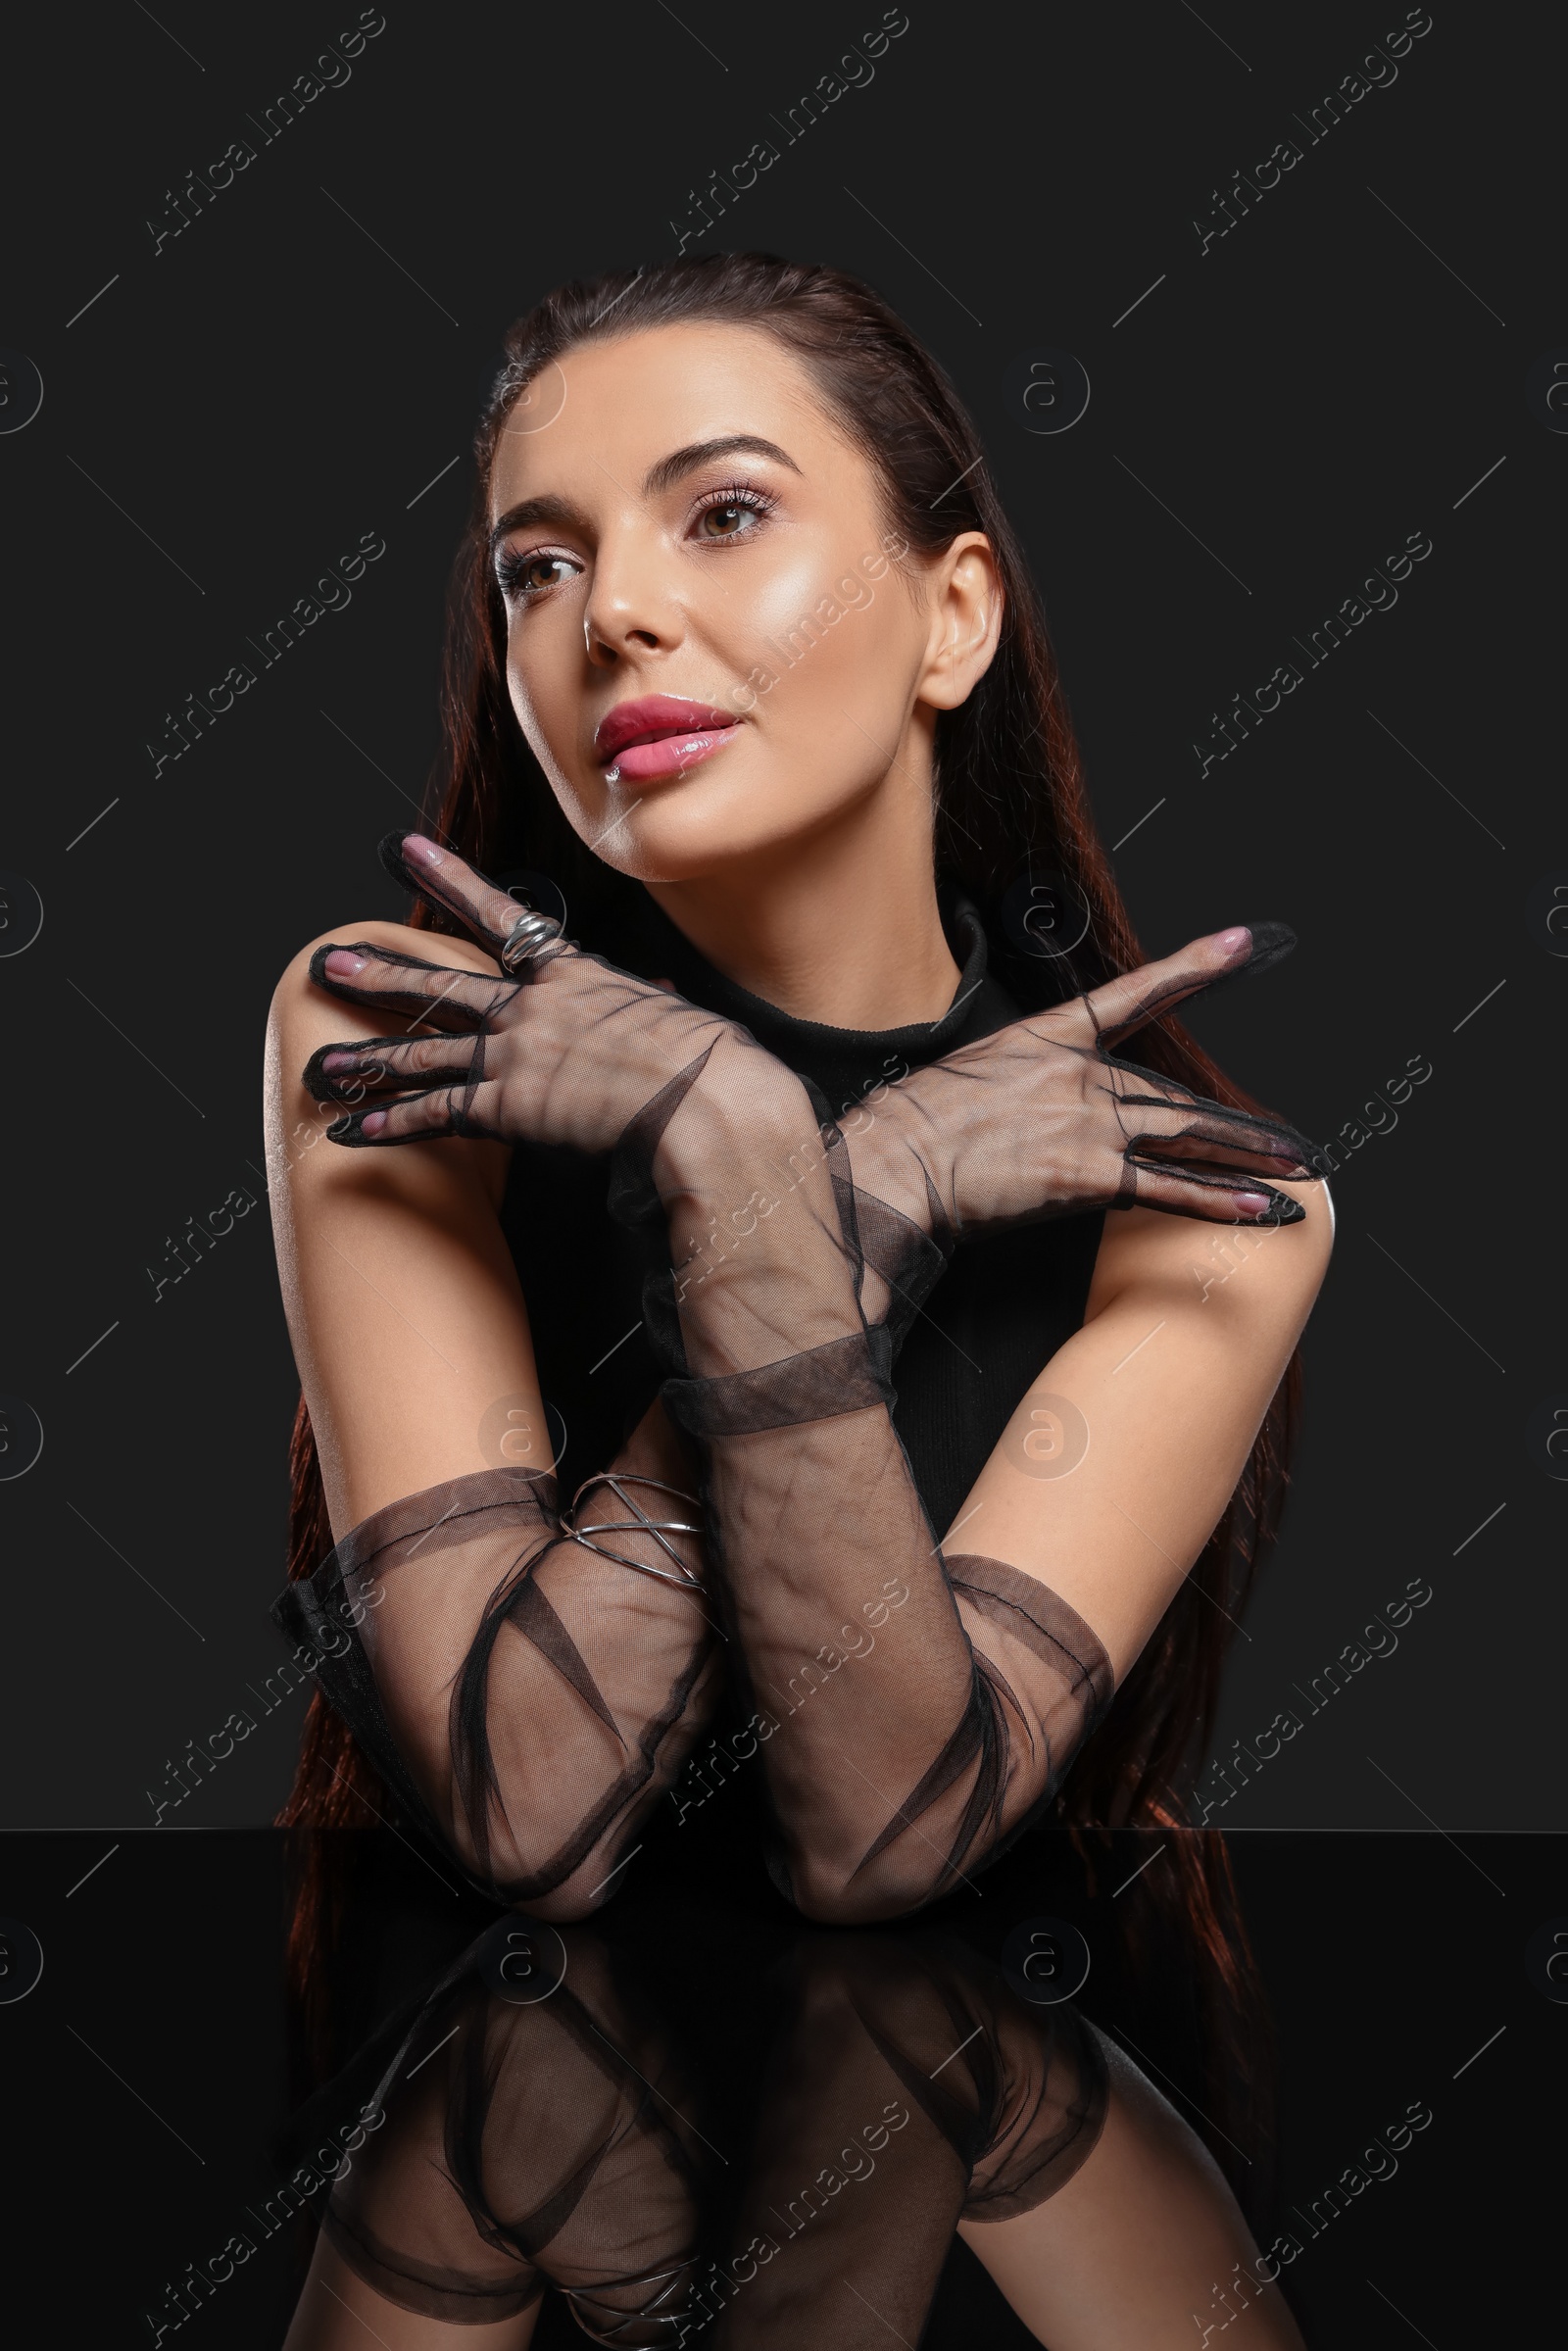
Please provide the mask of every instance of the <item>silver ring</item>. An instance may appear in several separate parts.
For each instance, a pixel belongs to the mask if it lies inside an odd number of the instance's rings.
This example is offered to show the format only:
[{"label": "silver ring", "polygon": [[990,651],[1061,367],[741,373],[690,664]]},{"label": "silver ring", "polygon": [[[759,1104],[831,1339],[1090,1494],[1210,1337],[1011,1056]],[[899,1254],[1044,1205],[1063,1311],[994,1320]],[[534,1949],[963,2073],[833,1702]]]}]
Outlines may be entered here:
[{"label": "silver ring", "polygon": [[525,910],[514,925],[500,951],[499,961],[509,973],[514,972],[560,935],[562,926],[559,921],[533,910]]}]

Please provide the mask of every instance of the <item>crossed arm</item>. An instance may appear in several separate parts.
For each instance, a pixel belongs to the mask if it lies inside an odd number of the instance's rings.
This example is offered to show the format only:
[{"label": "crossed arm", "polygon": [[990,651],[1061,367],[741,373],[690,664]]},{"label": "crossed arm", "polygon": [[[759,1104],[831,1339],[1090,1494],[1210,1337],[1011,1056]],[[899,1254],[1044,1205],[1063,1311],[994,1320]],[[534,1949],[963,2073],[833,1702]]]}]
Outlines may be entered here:
[{"label": "crossed arm", "polygon": [[[1194,2312],[1216,2308],[1214,2280],[1234,2278],[1246,2351],[1303,2351],[1299,2335],[1233,2196],[1200,2141],[1115,2042],[1069,2007],[1026,2008],[996,1971],[942,1935],[806,1935],[773,1975],[767,1998],[778,2019],[735,2206],[713,2210],[704,2070],[665,2020],[628,1999],[591,1927],[565,1931],[566,1976],[552,1998],[515,2006],[490,1991],[475,1962],[429,1997],[385,2076],[381,2119],[334,2188],[284,2351],[345,2351],[370,2333],[389,2351],[522,2351],[548,2285],[592,2339],[626,2344],[708,2342],[718,2351],[764,2351],[808,2340],[828,2351],[921,2336],[956,2227],[1036,2339],[1059,2351],[1191,2347]],[[727,1954],[708,1949],[709,1984],[719,1988]]]},{"label": "crossed arm", "polygon": [[[988,1739],[1012,1727],[1021,1752],[1044,1731],[996,1630],[1060,1608],[1102,1647],[1104,1681],[1119,1681],[1149,1638],[1222,1510],[1314,1297],[1328,1253],[1330,1212],[1319,1186],[1278,1186],[1306,1209],[1301,1221],[1247,1231],[1135,1207],[1107,1219],[1084,1326],[1049,1363],[956,1516],[952,1598],[885,1415],[876,1405],[808,1425],[761,1421],[731,1437],[708,1429],[701,1396],[688,1408],[702,1461],[656,1404],[621,1466],[691,1493],[698,1473],[723,1531],[724,1608],[760,1708],[791,1661],[833,1640],[865,1558],[833,1519],[814,1526],[806,1497],[851,1478],[879,1529],[877,1551],[917,1568],[916,1608],[901,1611],[900,1637],[769,1741],[769,1770],[798,1901],[826,1918],[879,1916],[930,1897],[949,1865],[973,1867],[1044,1785],[1009,1768],[972,1807]],[[341,1151],[318,1141],[330,1116],[300,1083],[302,1063],[325,1044],[389,1032],[386,1011],[332,1002],[311,983],[309,950],[286,973],[274,1005],[268,1069],[274,1205],[286,1302],[338,1539],[388,1504],[483,1470],[478,1424],[497,1396],[523,1396],[543,1428],[527,1317],[496,1217],[507,1158],[501,1143],[452,1135],[391,1151]],[[523,1658],[534,1679],[510,1687],[502,1809],[488,1865],[501,1884],[538,1880],[541,1852],[571,1863],[531,1904],[557,1916],[582,1915],[700,1729],[717,1684],[715,1618],[689,1594],[558,1543],[540,1574],[567,1627],[591,1638],[598,1717],[537,1647]],[[430,1574],[382,1679],[390,1712],[436,1814],[461,1850],[471,1830],[446,1740],[450,1692],[489,1592]],[[819,1249],[818,1300],[840,1284],[826,1321],[759,1316],[748,1351],[744,1294],[732,1285],[727,1320],[680,1308],[692,1387],[852,1336],[858,1316],[837,1271],[826,1174],[794,1228],[771,1219],[781,1264]],[[1087,1454],[1071,1477],[1039,1481],[1017,1466],[1042,1395],[1070,1397],[1091,1432]],[[581,1767],[585,1741],[595,1788],[626,1790],[593,1844],[574,1857],[564,1818],[551,1826],[566,1748]],[[497,966],[481,950],[388,924],[360,924],[347,937],[490,976]],[[921,1804],[898,1750],[923,1707],[932,1719],[921,1761],[944,1724],[968,1725]],[[659,1178],[671,1234],[706,1207],[703,1179],[666,1148]],[[493,1655],[508,1674],[527,1649],[507,1628]],[[603,1627],[619,1610],[636,1637],[618,1651]],[[645,1677],[650,1642],[663,1641],[670,1671]],[[769,1491],[791,1502],[790,1521],[756,1504]],[[662,1722],[646,1776],[629,1769]],[[590,1623],[577,1592],[583,1576],[597,1581]],[[676,1538],[694,1574],[705,1573],[697,1544]],[[851,1773],[823,1763],[850,1741]],[[527,1853],[529,1810],[547,1817]],[[634,1650],[636,1690],[616,1680]],[[768,1278],[754,1253],[752,1290]]]}]

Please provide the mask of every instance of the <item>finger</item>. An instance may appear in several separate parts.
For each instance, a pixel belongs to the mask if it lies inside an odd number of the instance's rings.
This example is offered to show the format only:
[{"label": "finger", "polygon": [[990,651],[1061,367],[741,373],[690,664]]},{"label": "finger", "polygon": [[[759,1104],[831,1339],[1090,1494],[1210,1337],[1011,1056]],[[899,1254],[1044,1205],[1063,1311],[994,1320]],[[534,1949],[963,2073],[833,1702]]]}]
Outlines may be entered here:
[{"label": "finger", "polygon": [[447,1086],[403,1098],[389,1105],[350,1112],[325,1129],[327,1140],[348,1148],[380,1148],[453,1138],[497,1138],[501,1132],[495,1121],[500,1090],[494,1081]]},{"label": "finger", "polygon": [[514,1001],[519,982],[454,969],[361,941],[352,945],[329,944],[317,949],[310,962],[310,976],[317,985],[347,1001],[404,1012],[421,1021],[449,1029],[474,1030]]},{"label": "finger", "polygon": [[1317,1181],[1316,1171],[1303,1165],[1298,1153],[1263,1140],[1250,1141],[1226,1133],[1207,1133],[1188,1126],[1165,1132],[1151,1126],[1128,1133],[1127,1151],[1152,1161],[1200,1171],[1235,1173],[1239,1180],[1258,1177],[1283,1182]]},{"label": "finger", "polygon": [[443,848],[423,834],[395,831],[385,836],[380,845],[381,859],[392,876],[440,909],[455,916],[480,944],[497,956],[526,907],[466,862],[455,851]]},{"label": "finger", "polygon": [[1257,974],[1283,959],[1297,945],[1295,934],[1283,923],[1261,922],[1200,938],[1172,955],[1117,977],[1080,999],[1087,1033],[1104,1048],[1113,1048],[1150,1021],[1184,1001],[1241,976]]},{"label": "finger", "polygon": [[1131,1065],[1111,1062],[1108,1089],[1114,1097],[1118,1120],[1133,1145],[1147,1142],[1161,1153],[1188,1159],[1223,1159],[1283,1180],[1317,1180],[1328,1170],[1322,1149],[1283,1120],[1218,1103]]},{"label": "finger", "polygon": [[327,1045],[312,1054],[301,1075],[307,1091],[319,1102],[357,1106],[368,1097],[428,1090],[439,1084],[468,1082],[477,1041],[466,1031],[430,1038],[384,1038]]},{"label": "finger", "polygon": [[1242,1179],[1231,1180],[1180,1170],[1129,1154],[1126,1163],[1132,1181],[1113,1203],[1117,1207],[1141,1206],[1214,1223],[1269,1227],[1304,1221],[1305,1206],[1267,1184]]}]

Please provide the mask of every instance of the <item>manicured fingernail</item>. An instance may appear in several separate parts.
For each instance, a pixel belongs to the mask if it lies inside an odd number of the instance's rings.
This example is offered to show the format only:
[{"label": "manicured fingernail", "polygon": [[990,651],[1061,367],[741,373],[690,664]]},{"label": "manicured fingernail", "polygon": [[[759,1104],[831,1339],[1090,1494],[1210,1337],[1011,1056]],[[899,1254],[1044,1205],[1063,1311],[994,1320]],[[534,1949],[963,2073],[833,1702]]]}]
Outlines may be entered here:
[{"label": "manicured fingernail", "polygon": [[435,844],[422,835],[414,832],[405,838],[402,847],[404,857],[421,864],[434,865],[443,861],[443,854]]},{"label": "manicured fingernail", "polygon": [[325,958],[324,969],[336,976],[354,976],[366,968],[366,958],[348,950],[335,948]]},{"label": "manicured fingernail", "polygon": [[1251,932],[1243,925],[1226,930],[1217,936],[1216,944],[1228,958],[1234,958],[1238,954],[1251,945]]},{"label": "manicured fingernail", "polygon": [[329,1074],[338,1074],[356,1067],[359,1056],[351,1052],[329,1053],[324,1058],[321,1065],[323,1071]]},{"label": "manicured fingernail", "polygon": [[386,1124],[387,1112],[378,1110],[367,1114],[361,1121],[361,1133],[367,1136],[372,1136],[378,1134]]},{"label": "manicured fingernail", "polygon": [[1258,1215],[1267,1211],[1274,1205],[1269,1196],[1258,1192],[1242,1192],[1235,1195],[1237,1208],[1245,1214]]}]

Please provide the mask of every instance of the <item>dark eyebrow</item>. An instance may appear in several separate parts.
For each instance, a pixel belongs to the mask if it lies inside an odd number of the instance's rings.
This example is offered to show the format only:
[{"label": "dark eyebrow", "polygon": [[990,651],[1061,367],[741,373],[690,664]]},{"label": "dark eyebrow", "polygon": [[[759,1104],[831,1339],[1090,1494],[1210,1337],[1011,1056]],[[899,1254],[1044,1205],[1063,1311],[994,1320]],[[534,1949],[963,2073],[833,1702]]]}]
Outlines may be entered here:
[{"label": "dark eyebrow", "polygon": [[[687,446],[657,462],[646,474],[643,485],[644,496],[655,496],[670,488],[685,475],[710,461],[731,454],[748,454],[770,459],[799,473],[800,469],[784,450],[762,437],[737,433]],[[589,523],[581,512],[560,496],[544,495],[516,503],[499,517],[489,533],[488,546],[492,556],[499,542],[514,530],[544,524],[588,535]]]},{"label": "dark eyebrow", "polygon": [[567,501],[557,496],[546,495],[522,501],[514,506],[499,517],[489,533],[488,548],[492,556],[500,540],[514,530],[539,524],[550,525],[587,535],[589,527],[586,517]]},{"label": "dark eyebrow", "polygon": [[643,485],[644,494],[651,497],[667,490],[688,473],[710,461],[729,454],[748,454],[770,459],[799,473],[801,469],[783,449],[765,439],[748,434],[733,434],[687,446],[657,462],[646,474]]}]

